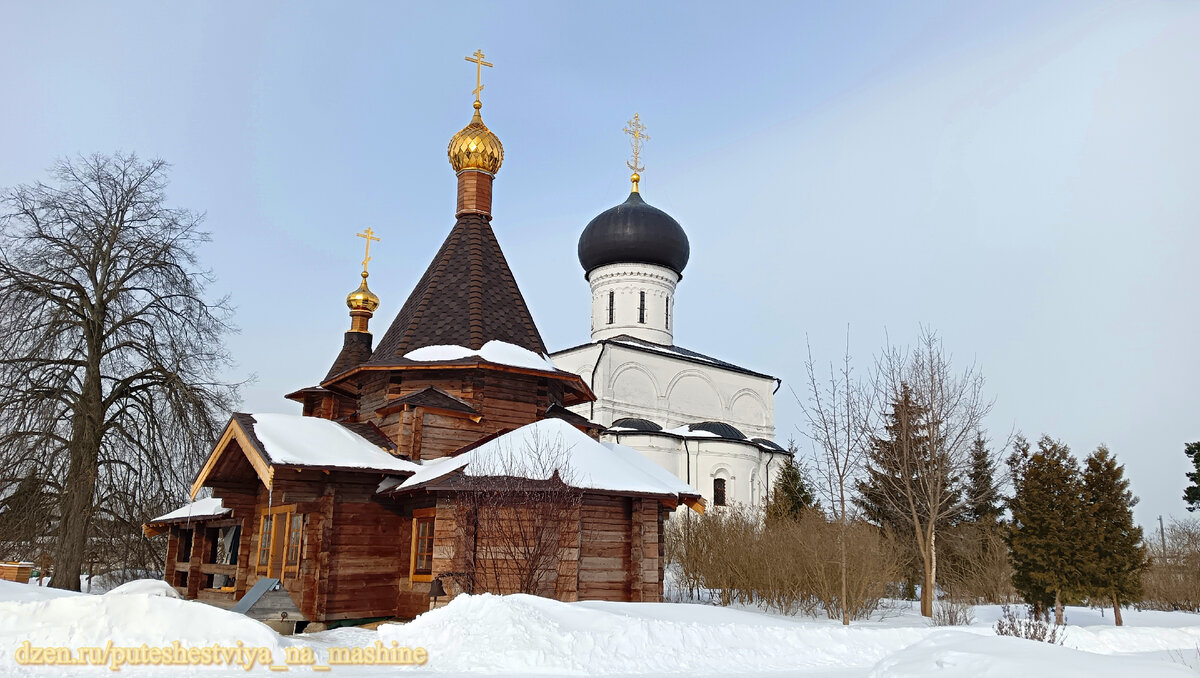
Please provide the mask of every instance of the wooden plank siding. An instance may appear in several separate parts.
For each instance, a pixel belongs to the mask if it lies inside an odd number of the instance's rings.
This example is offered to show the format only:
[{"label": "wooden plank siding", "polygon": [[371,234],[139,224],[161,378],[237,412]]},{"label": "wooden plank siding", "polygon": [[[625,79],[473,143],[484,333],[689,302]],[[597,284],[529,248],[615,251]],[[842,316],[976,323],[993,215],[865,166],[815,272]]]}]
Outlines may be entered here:
[{"label": "wooden plank siding", "polygon": [[579,562],[579,599],[591,599],[625,601],[660,601],[662,596],[660,571],[662,559],[659,518],[660,501],[649,499],[586,494],[581,509],[581,544]]}]

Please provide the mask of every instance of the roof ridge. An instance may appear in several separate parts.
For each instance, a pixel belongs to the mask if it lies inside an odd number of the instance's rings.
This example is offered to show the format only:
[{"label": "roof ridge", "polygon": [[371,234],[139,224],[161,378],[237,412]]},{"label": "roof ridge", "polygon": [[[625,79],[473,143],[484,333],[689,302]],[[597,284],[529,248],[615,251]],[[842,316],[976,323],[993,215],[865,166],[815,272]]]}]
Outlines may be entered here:
[{"label": "roof ridge", "polygon": [[456,345],[478,351],[489,340],[501,340],[541,354],[546,354],[546,348],[487,217],[476,214],[463,214],[457,221],[414,289],[367,361],[376,364],[394,360],[415,349],[437,344]]}]

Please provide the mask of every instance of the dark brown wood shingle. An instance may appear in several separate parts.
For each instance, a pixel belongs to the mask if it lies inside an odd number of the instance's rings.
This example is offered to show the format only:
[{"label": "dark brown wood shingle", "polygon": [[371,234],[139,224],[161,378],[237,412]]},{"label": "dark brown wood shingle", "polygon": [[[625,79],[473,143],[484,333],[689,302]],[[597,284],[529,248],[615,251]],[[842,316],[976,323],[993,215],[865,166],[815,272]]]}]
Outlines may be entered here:
[{"label": "dark brown wood shingle", "polygon": [[437,254],[376,348],[367,364],[388,364],[412,350],[431,345],[456,345],[478,350],[488,341],[499,340],[542,354],[546,352],[545,346],[486,216],[475,214],[464,214],[458,220]]}]

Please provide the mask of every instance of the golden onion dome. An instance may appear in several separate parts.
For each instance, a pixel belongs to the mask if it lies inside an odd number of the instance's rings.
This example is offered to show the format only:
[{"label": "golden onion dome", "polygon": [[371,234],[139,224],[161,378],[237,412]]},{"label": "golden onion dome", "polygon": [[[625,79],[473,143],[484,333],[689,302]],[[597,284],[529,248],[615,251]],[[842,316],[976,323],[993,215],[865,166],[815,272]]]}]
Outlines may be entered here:
[{"label": "golden onion dome", "polygon": [[375,312],[379,306],[380,302],[378,297],[368,288],[366,280],[368,276],[366,272],[362,272],[362,276],[363,280],[359,287],[347,296],[346,304],[351,311],[357,311],[364,310],[371,313]]},{"label": "golden onion dome", "polygon": [[482,120],[479,112],[481,102],[474,102],[475,113],[470,123],[451,138],[448,148],[448,155],[451,165],[457,173],[467,169],[481,170],[494,175],[498,172],[503,160],[503,147],[497,136],[489,130]]}]

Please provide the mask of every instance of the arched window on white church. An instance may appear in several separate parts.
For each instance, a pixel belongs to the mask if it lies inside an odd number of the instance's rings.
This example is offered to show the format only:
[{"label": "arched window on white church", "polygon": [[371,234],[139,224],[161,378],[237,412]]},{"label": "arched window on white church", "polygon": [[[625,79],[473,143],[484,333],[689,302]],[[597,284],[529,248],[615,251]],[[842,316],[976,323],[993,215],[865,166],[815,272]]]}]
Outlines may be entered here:
[{"label": "arched window on white church", "polygon": [[727,504],[726,495],[726,479],[722,478],[714,478],[713,483],[713,502],[715,506],[724,506]]},{"label": "arched window on white church", "polygon": [[671,301],[669,296],[666,297],[665,312],[665,329],[670,330],[670,305]]},{"label": "arched window on white church", "polygon": [[645,324],[646,296],[645,290],[639,293],[640,297],[639,306],[639,323]]},{"label": "arched window on white church", "polygon": [[615,292],[610,290],[608,301],[608,324],[614,324],[615,308]]}]

